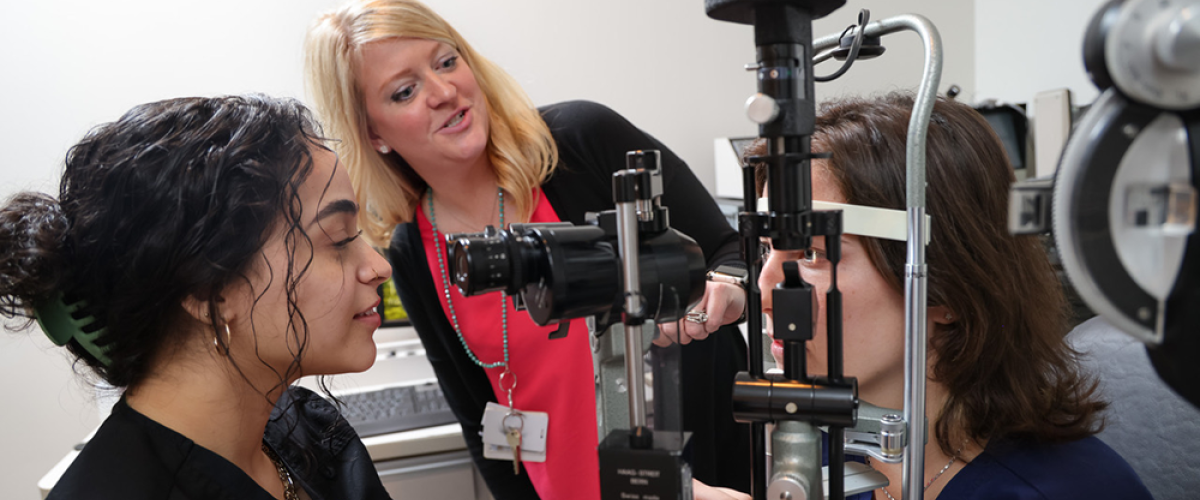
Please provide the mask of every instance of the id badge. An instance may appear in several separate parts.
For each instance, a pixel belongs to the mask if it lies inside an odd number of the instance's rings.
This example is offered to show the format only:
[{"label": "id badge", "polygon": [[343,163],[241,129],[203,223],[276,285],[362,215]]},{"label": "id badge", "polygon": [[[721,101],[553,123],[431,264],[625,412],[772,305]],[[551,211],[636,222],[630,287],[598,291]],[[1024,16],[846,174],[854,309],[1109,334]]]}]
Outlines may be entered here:
[{"label": "id badge", "polygon": [[[513,460],[513,450],[507,443],[504,419],[510,413],[509,408],[494,402],[489,402],[486,406],[482,423],[483,429],[481,434],[484,458],[509,461]],[[520,461],[525,462],[544,462],[546,458],[546,437],[548,426],[548,413],[526,411],[519,413],[524,416],[521,431]],[[513,416],[507,420],[511,425],[517,417]]]}]

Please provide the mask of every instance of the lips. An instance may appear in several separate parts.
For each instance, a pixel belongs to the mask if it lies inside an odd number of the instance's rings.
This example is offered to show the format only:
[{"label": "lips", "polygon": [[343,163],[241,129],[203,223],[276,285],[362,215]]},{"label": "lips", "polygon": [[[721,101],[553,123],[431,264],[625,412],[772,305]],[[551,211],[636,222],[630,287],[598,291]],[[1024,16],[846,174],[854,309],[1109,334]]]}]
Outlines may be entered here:
[{"label": "lips", "polygon": [[354,319],[368,318],[369,317],[378,315],[377,308],[381,301],[380,299],[377,299],[370,307],[354,315]]},{"label": "lips", "polygon": [[[770,350],[772,355],[776,360],[777,364],[780,363],[783,358],[783,343],[781,340],[775,339],[769,327],[764,329],[766,334],[771,341]],[[770,320],[769,316],[764,318],[769,324]]]},{"label": "lips", "polygon": [[769,332],[767,332],[767,337],[771,340],[772,344],[778,346],[782,346],[783,343],[782,340],[775,339],[773,335]]},{"label": "lips", "polygon": [[438,132],[447,133],[454,133],[462,131],[470,126],[472,115],[469,107],[463,107],[454,112],[443,124]]},{"label": "lips", "polygon": [[463,119],[466,112],[465,108],[452,116],[450,120],[446,122],[443,126],[443,128],[450,128],[455,126],[462,122]]}]

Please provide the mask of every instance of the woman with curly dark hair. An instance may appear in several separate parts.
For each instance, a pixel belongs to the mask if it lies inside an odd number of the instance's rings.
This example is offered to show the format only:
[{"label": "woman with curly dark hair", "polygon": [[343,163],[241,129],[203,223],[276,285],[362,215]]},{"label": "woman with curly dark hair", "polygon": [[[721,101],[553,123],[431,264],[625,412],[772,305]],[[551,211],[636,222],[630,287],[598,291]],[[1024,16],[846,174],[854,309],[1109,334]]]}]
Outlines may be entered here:
[{"label": "woman with curly dark hair", "polygon": [[18,193],[0,209],[0,314],[37,320],[47,334],[110,385],[125,389],[119,402],[52,491],[49,498],[388,498],[363,445],[334,407],[310,391],[290,385],[302,376],[364,371],[375,361],[374,331],[379,325],[377,288],[391,272],[388,263],[358,236],[356,202],[348,176],[325,146],[308,111],[295,101],[248,95],[241,97],[174,99],[137,106],[115,122],[97,127],[69,151],[58,198],[38,193]]}]

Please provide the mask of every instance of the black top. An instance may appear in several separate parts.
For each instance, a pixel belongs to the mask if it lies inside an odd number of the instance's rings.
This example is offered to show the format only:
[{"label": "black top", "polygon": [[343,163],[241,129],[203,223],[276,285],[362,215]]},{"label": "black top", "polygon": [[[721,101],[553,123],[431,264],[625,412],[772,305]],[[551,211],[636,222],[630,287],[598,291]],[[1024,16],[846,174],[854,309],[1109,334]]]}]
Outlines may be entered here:
[{"label": "black top", "polygon": [[[728,224],[716,204],[684,162],[661,143],[606,106],[584,101],[571,101],[539,108],[559,148],[560,162],[551,178],[541,188],[562,221],[583,224],[586,213],[613,209],[611,173],[624,168],[626,151],[656,149],[661,152],[663,189],[662,204],[670,210],[670,226],[694,238],[703,251],[710,270],[724,264],[740,266],[738,233]],[[480,432],[484,406],[495,398],[485,372],[467,357],[440,303],[416,222],[397,225],[388,251],[399,296],[421,340],[447,400],[459,420],[469,451],[497,500],[538,498],[526,474],[514,476],[511,463],[483,459]],[[694,477],[712,485],[749,490],[749,427],[735,422],[732,416],[732,387],[736,372],[746,370],[746,344],[736,327],[727,325],[704,341],[690,343],[682,348],[681,376],[683,380],[682,411],[684,429],[693,432],[689,453]]]},{"label": "black top", "polygon": [[[239,468],[217,454],[130,408],[123,398],[114,406],[112,412],[54,487],[47,499],[181,500],[186,499],[250,499],[273,500],[272,496]],[[389,499],[363,443],[331,404],[307,389],[297,387],[289,390],[277,403],[266,428],[264,439],[291,471],[297,488],[303,488],[312,500]]]},{"label": "black top", "polygon": [[1151,500],[1152,496],[1135,472],[1122,457],[1099,439],[1093,436],[1071,442],[1052,444],[1043,444],[1014,440],[992,440],[983,452],[951,479],[938,497],[947,499],[996,500],[1006,499],[1059,500],[1106,498],[1128,500]]},{"label": "black top", "polygon": [[[1152,500],[1152,496],[1135,471],[1119,454],[1094,435],[1077,440],[1057,443],[1040,443],[1030,440],[997,438],[991,439],[983,451],[952,477],[938,496],[938,500],[1084,500],[1091,499]],[[847,497],[847,500],[874,500],[874,490]],[[822,432],[823,452],[823,465],[828,465],[828,435]],[[847,461],[864,462],[861,456],[847,456]]]}]

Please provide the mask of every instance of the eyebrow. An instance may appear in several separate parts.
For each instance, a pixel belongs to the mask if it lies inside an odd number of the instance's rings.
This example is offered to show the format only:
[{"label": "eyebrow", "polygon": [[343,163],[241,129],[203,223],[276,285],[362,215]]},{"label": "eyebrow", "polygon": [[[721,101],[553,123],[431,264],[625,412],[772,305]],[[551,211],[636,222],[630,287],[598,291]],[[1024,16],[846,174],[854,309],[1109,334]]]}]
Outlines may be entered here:
[{"label": "eyebrow", "polygon": [[[393,83],[406,77],[414,73],[413,68],[405,68],[387,77],[380,86],[380,92],[387,94],[389,93],[388,89]],[[436,58],[443,46],[449,48],[456,53],[458,52],[454,47],[444,42],[437,41],[433,49],[430,53],[431,56]]]},{"label": "eyebrow", "polygon": [[316,224],[322,220],[340,214],[344,214],[357,215],[359,210],[358,206],[354,201],[347,199],[339,199],[328,204],[319,211],[309,226]]}]

